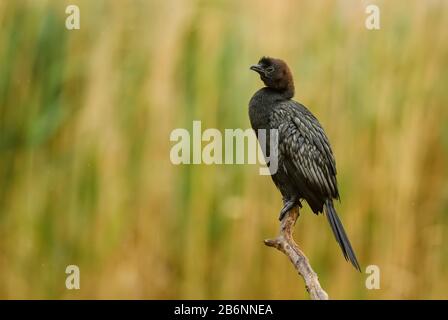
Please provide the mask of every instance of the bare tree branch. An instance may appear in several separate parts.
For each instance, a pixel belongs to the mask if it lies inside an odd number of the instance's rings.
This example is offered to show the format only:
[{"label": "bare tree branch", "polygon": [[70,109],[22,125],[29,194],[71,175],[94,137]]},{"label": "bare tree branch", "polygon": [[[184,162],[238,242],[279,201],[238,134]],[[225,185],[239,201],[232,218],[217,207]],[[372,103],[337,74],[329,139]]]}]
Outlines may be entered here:
[{"label": "bare tree branch", "polygon": [[299,248],[293,238],[293,232],[294,226],[299,216],[299,208],[294,206],[285,216],[281,222],[280,231],[279,235],[276,238],[263,241],[267,246],[274,247],[287,255],[300,275],[304,280],[306,288],[312,300],[328,300],[328,295],[322,288],[319,282],[317,274],[312,269],[308,259]]}]

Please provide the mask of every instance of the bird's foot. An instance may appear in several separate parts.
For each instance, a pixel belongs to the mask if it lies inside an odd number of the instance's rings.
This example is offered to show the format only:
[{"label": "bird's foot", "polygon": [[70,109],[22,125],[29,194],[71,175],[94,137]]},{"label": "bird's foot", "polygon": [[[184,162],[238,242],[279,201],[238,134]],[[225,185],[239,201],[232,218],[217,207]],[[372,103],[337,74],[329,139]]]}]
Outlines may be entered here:
[{"label": "bird's foot", "polygon": [[297,206],[298,199],[296,198],[292,198],[288,200],[284,200],[284,205],[280,212],[279,219],[280,221],[283,220],[283,219],[287,212],[291,210],[296,204]]}]

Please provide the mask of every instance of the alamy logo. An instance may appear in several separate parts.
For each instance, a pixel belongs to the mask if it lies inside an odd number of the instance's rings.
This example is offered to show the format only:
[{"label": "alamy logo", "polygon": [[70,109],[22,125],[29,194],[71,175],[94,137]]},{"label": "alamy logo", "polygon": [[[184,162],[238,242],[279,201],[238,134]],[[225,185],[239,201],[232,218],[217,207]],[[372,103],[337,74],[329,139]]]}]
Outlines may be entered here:
[{"label": "alamy logo", "polygon": [[79,30],[80,28],[80,11],[78,6],[76,5],[70,5],[66,7],[66,11],[64,12],[69,15],[66,19],[66,23],[65,24],[67,29],[70,30]]},{"label": "alamy logo", "polygon": [[[278,168],[278,130],[274,129],[268,130],[260,129],[257,133],[259,144],[252,129],[225,129],[223,134],[218,129],[212,128],[207,129],[202,132],[201,121],[193,121],[192,135],[186,128],[178,128],[173,130],[170,135],[170,142],[177,142],[172,147],[170,153],[170,159],[172,163],[176,165],[185,164],[199,164],[203,163],[208,165],[213,164],[255,164],[258,162],[262,166],[259,170],[260,175],[271,175],[276,173]],[[203,142],[207,143],[203,146]]]},{"label": "alamy logo", "polygon": [[373,4],[369,5],[365,8],[365,13],[368,14],[365,21],[365,27],[369,30],[379,30],[380,28],[380,10],[378,6]]},{"label": "alamy logo", "polygon": [[365,283],[366,288],[370,290],[375,289],[377,290],[380,289],[380,268],[376,265],[370,265],[366,267],[366,272],[369,276],[366,278]]},{"label": "alamy logo", "polygon": [[65,272],[68,276],[66,278],[65,284],[67,289],[72,290],[74,289],[79,290],[80,288],[80,270],[78,266],[76,265],[69,265],[68,267],[67,265]]}]

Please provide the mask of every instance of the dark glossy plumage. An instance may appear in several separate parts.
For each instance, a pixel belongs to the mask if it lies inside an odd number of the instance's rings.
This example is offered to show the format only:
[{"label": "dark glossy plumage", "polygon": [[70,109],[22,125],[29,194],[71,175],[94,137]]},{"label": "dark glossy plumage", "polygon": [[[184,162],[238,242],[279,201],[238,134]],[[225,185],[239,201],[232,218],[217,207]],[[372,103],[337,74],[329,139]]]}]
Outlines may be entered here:
[{"label": "dark glossy plumage", "polygon": [[[262,80],[266,86],[255,93],[249,104],[249,115],[252,127],[257,134],[258,129],[278,129],[278,171],[271,176],[275,184],[282,194],[285,204],[281,212],[280,219],[292,206],[301,205],[300,201],[304,198],[315,214],[325,212],[335,237],[341,248],[345,257],[360,271],[360,268],[353,250],[342,225],[333,206],[333,199],[339,199],[336,176],[336,162],[329,141],[320,123],[305,106],[291,99],[294,94],[294,86],[291,74],[286,64],[282,60],[270,58],[262,58],[257,65],[250,68],[259,73]],[[270,147],[268,138],[267,150]]]}]

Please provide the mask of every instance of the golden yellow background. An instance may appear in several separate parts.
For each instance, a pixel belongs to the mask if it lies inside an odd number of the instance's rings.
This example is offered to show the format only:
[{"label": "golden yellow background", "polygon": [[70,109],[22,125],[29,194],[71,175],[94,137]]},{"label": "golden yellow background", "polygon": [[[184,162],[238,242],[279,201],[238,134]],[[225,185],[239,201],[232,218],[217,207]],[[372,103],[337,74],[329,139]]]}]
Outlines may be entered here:
[{"label": "golden yellow background", "polygon": [[[0,8],[0,298],[75,298],[308,299],[303,283],[286,257],[261,242],[277,233],[281,197],[269,177],[258,175],[258,165],[171,165],[169,133],[180,126],[191,130],[192,120],[202,120],[202,128],[250,128],[247,112],[248,100],[262,84],[249,67],[263,55],[285,58],[294,72],[297,100],[309,107],[327,130],[337,161],[341,200],[336,206],[363,268],[373,263],[381,269],[381,290],[366,290],[366,274],[357,273],[344,259],[324,216],[314,216],[306,205],[296,227],[296,238],[310,260],[331,299],[448,298],[448,46],[448,1],[265,1],[180,1],[76,1],[1,1]],[[381,8],[381,30],[370,31],[365,28],[365,7],[372,2]],[[65,28],[65,7],[71,3],[80,6],[82,29],[70,31]],[[65,288],[65,268],[74,263],[81,269],[81,289],[70,291]]]}]

